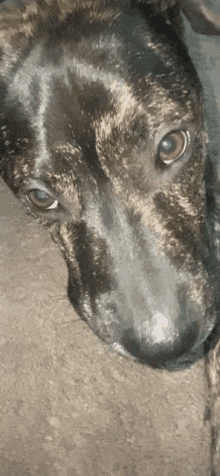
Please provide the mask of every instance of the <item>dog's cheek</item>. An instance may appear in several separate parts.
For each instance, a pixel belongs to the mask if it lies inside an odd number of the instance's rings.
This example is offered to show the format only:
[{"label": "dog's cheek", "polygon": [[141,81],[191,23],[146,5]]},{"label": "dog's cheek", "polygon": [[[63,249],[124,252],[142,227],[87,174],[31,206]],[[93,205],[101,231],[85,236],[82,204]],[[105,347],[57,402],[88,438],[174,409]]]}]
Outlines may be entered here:
[{"label": "dog's cheek", "polygon": [[112,289],[113,283],[111,277],[112,261],[107,249],[105,241],[96,235],[96,233],[89,230],[85,222],[69,222],[61,224],[55,223],[49,226],[50,233],[53,239],[58,245],[63,255],[69,270],[69,275],[72,281],[74,281],[76,277],[81,284],[81,295],[85,292],[89,293],[90,297],[95,300],[96,296],[102,293],[110,291]]}]

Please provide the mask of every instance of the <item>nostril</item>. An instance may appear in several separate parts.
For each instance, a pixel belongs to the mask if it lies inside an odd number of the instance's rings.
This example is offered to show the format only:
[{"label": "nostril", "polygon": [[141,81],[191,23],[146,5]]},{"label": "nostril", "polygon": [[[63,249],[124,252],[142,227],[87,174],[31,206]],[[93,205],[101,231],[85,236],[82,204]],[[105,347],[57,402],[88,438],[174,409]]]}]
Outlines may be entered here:
[{"label": "nostril", "polygon": [[170,336],[161,342],[157,342],[148,336],[140,338],[137,337],[132,329],[129,329],[124,332],[121,343],[128,353],[135,357],[141,362],[149,364],[155,367],[167,367],[166,363],[175,360],[192,350],[198,338],[199,330],[197,324],[195,323],[183,331]]}]

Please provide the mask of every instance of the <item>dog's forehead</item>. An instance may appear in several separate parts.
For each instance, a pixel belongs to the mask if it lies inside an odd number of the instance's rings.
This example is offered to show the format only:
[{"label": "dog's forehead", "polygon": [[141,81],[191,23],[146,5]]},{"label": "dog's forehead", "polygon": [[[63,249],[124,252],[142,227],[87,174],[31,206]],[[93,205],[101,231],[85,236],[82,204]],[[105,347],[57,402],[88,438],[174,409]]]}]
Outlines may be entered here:
[{"label": "dog's forehead", "polygon": [[[23,117],[33,139],[35,169],[39,170],[46,164],[54,163],[56,152],[59,156],[58,164],[62,163],[60,155],[66,156],[67,145],[72,167],[73,161],[79,162],[80,150],[95,142],[99,154],[118,153],[121,149],[136,147],[139,141],[147,138],[161,130],[165,132],[169,126],[179,127],[180,123],[194,122],[198,97],[198,84],[192,76],[190,59],[185,52],[181,65],[176,47],[170,46],[170,39],[160,38],[155,34],[154,29],[140,19],[121,18],[118,29],[107,28],[102,32],[83,39],[77,43],[66,40],[65,35],[61,38],[41,38],[33,43],[28,52],[6,52],[1,68],[2,75],[7,81],[7,108],[15,103],[17,114],[17,134],[20,133],[21,118]],[[16,133],[15,120],[12,114],[13,128]],[[11,76],[10,60],[14,70]]]},{"label": "dog's forehead", "polygon": [[[54,102],[60,103],[60,113],[66,108],[72,108],[73,115],[76,108],[87,114],[91,121],[102,115],[106,130],[111,127],[110,117],[117,116],[116,120],[119,126],[123,124],[134,116],[141,117],[146,114],[146,106],[148,106],[148,117],[150,126],[150,110],[152,115],[157,113],[159,123],[163,123],[163,115],[174,115],[179,112],[179,116],[190,113],[194,105],[193,94],[196,98],[197,88],[192,88],[188,78],[175,63],[175,57],[170,54],[170,62],[165,54],[164,45],[161,46],[164,51],[164,60],[158,59],[158,52],[161,44],[156,43],[148,33],[145,39],[145,56],[140,51],[140,45],[135,52],[130,49],[138,45],[127,46],[127,51],[124,51],[124,44],[114,35],[93,39],[90,45],[90,50],[88,55],[88,45],[79,45],[74,54],[66,47],[45,46],[41,41],[21,63],[13,77],[9,82],[8,93],[8,103],[15,101],[29,115],[31,120],[38,114],[46,112]],[[137,55],[135,70],[130,69],[130,56]],[[109,52],[109,45],[111,49],[111,63],[107,63]]]},{"label": "dog's forehead", "polygon": [[[142,100],[150,88],[149,77],[153,75],[164,87],[165,79],[169,82],[168,92],[172,96],[172,91],[179,83],[182,91],[187,88],[191,89],[195,79],[192,64],[179,38],[176,37],[171,27],[169,29],[164,21],[164,27],[167,31],[162,35],[157,30],[156,24],[149,23],[138,12],[132,16],[121,13],[117,25],[106,27],[101,31],[86,36],[77,41],[70,37],[69,29],[62,29],[62,35],[58,35],[56,31],[51,31],[26,44],[24,48],[9,48],[3,51],[3,60],[0,65],[1,74],[15,91],[22,104],[30,98],[30,84],[38,83],[42,77],[43,83],[50,84],[55,78],[68,86],[69,81],[78,83],[82,81],[88,87],[97,82],[113,94],[115,99],[119,96],[124,96],[125,88],[129,85],[135,86],[135,93]],[[172,41],[169,36],[173,36]]]}]

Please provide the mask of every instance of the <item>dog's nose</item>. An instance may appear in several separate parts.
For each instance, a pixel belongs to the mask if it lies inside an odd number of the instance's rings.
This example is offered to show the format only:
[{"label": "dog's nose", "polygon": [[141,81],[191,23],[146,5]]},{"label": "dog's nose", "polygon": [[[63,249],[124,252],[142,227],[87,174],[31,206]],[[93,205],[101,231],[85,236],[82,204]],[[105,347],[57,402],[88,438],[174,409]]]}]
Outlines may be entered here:
[{"label": "dog's nose", "polygon": [[141,362],[148,364],[154,367],[161,368],[165,367],[169,368],[169,363],[189,353],[196,345],[199,335],[199,326],[195,321],[190,327],[184,328],[180,325],[176,328],[174,332],[169,334],[163,335],[163,339],[159,334],[159,329],[157,334],[156,329],[150,329],[147,335],[140,337],[138,337],[134,330],[129,329],[124,332],[121,343],[122,343],[124,349]]}]

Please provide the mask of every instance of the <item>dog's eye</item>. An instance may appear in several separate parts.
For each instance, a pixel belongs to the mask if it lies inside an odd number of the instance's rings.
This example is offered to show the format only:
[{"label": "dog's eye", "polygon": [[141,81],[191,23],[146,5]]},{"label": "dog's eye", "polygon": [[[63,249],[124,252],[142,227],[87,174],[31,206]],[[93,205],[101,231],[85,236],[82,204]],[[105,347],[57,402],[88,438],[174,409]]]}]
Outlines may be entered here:
[{"label": "dog's eye", "polygon": [[39,189],[34,189],[27,194],[27,198],[31,203],[39,208],[44,209],[53,209],[57,208],[58,204],[58,201],[44,191]]},{"label": "dog's eye", "polygon": [[158,156],[161,161],[166,164],[169,164],[178,159],[183,155],[187,147],[189,140],[189,134],[183,131],[175,131],[166,135],[161,141],[159,145]]}]

